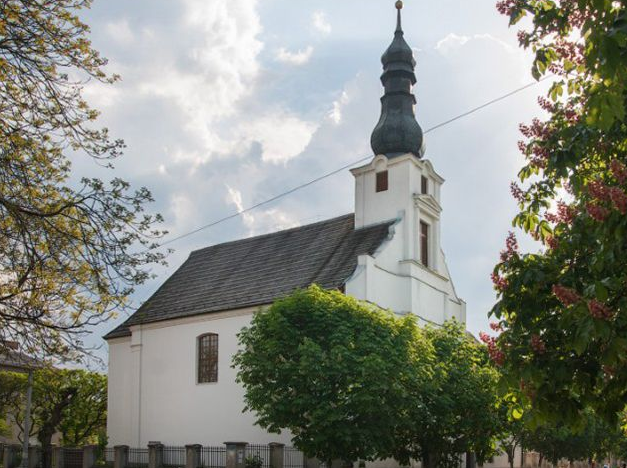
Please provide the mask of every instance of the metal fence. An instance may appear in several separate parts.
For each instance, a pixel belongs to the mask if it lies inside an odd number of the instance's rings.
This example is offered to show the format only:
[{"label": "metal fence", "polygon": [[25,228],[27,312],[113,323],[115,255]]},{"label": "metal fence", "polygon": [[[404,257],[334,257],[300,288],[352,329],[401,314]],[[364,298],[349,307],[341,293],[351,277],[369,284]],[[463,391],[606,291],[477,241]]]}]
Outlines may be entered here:
[{"label": "metal fence", "polygon": [[207,446],[201,448],[200,466],[203,468],[226,468],[226,447],[220,446]]},{"label": "metal fence", "polygon": [[64,464],[64,468],[83,468],[83,448],[64,448],[63,452]]},{"label": "metal fence", "polygon": [[258,457],[262,462],[262,468],[271,468],[270,449],[269,445],[250,444],[246,446],[245,455],[246,458],[253,457]]},{"label": "metal fence", "polygon": [[164,446],[163,451],[163,466],[170,468],[180,468],[185,467],[186,463],[186,451],[185,447]]},{"label": "metal fence", "polygon": [[[47,456],[50,460],[50,468],[65,468],[63,467],[58,467],[56,456],[56,452],[51,448],[45,452],[47,452]],[[44,451],[41,447],[37,447],[37,455],[38,459],[37,468],[44,468]],[[81,468],[82,468],[82,451],[80,448],[81,452]]]},{"label": "metal fence", "polygon": [[128,457],[127,468],[144,468],[148,466],[148,462],[149,458],[147,448],[129,448],[128,453]]},{"label": "metal fence", "polygon": [[[49,453],[50,468],[83,468],[84,454],[84,449],[63,447],[60,452],[56,448]],[[202,446],[200,450],[200,457],[197,468],[226,468],[227,451],[225,446]],[[162,459],[163,468],[186,468],[187,454],[187,448],[180,446],[163,446]],[[272,468],[271,449],[269,445],[255,444],[250,444],[245,447],[244,457],[249,458],[254,457],[260,460],[262,468]],[[127,448],[127,463],[125,468],[148,468],[149,462],[149,448]],[[303,453],[294,447],[283,447],[283,468],[305,468],[305,458]],[[115,448],[94,447],[95,464],[93,468],[113,468],[115,459]],[[37,447],[37,455],[38,463],[35,468],[43,468],[44,464],[42,448]],[[13,451],[14,461],[20,464],[22,457],[21,449]],[[0,443],[0,468],[6,468],[2,466],[5,447]],[[62,453],[63,467],[58,463],[62,459],[57,460],[58,453]]]},{"label": "metal fence", "polygon": [[293,447],[289,447],[285,446],[284,449],[284,453],[283,468],[305,468],[305,458],[303,452]]},{"label": "metal fence", "polygon": [[108,468],[114,467],[115,451],[113,448],[108,447],[103,449],[102,454],[103,452],[102,461],[104,466]]}]

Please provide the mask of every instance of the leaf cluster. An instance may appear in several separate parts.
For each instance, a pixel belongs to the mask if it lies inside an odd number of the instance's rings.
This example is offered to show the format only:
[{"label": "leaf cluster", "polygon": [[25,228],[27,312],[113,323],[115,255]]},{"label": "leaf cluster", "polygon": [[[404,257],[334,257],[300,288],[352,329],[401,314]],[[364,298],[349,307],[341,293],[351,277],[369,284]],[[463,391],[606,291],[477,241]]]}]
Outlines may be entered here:
[{"label": "leaf cluster", "polygon": [[441,328],[419,328],[413,316],[399,317],[390,312],[341,294],[313,286],[276,302],[269,309],[256,314],[250,326],[239,334],[240,349],[232,363],[238,370],[238,380],[245,388],[246,410],[254,412],[257,424],[272,432],[290,431],[295,445],[309,456],[328,461],[339,459],[348,461],[393,458],[406,463],[412,458],[432,461],[430,466],[445,466],[463,452],[473,450],[487,452],[492,449],[496,423],[494,384],[497,376],[483,348],[471,339],[458,323],[449,323]]},{"label": "leaf cluster", "polygon": [[[107,393],[107,379],[105,375],[82,370],[44,368],[33,371],[32,408],[31,412],[32,422],[28,435],[37,437],[40,443],[48,445],[53,434],[60,432],[63,444],[70,446],[80,446],[96,442],[99,434],[106,425]],[[0,372],[0,415],[4,416],[9,415],[21,431],[20,440],[23,440],[25,398],[28,381],[28,374],[20,373]]]},{"label": "leaf cluster", "polygon": [[[549,117],[544,121],[536,120],[524,130],[526,138],[523,146],[528,162],[518,176],[525,189],[517,195],[520,211],[512,223],[545,245],[541,252],[511,255],[496,266],[494,274],[503,279],[507,286],[498,290],[499,298],[491,313],[498,320],[503,331],[498,340],[499,349],[505,353],[503,390],[516,389],[523,402],[533,407],[536,422],[554,423],[563,419],[575,426],[589,407],[613,424],[627,401],[627,208],[623,205],[627,192],[627,182],[621,172],[627,161],[627,9],[624,1],[596,0],[577,0],[557,2],[550,0],[517,0],[500,4],[509,13],[511,25],[527,17],[532,27],[520,33],[521,45],[532,49],[536,55],[532,72],[536,78],[553,73],[555,81],[543,106]],[[555,288],[569,290],[573,301],[560,298]],[[553,211],[559,203],[561,213],[558,217]]]},{"label": "leaf cluster", "polygon": [[147,266],[164,260],[163,253],[155,250],[157,241],[164,234],[155,227],[162,221],[160,216],[146,213],[145,206],[153,200],[147,188],[132,190],[127,182],[117,177],[108,182],[72,174],[71,157],[89,157],[110,167],[124,147],[123,141],[111,139],[107,128],[96,128],[97,113],[82,97],[83,86],[92,81],[105,87],[119,78],[104,71],[107,61],[90,45],[88,26],[79,19],[79,12],[91,6],[91,0],[7,0],[0,2],[0,340],[19,342],[24,352],[31,355],[77,358],[86,351],[82,339],[87,327],[100,323],[128,307],[127,299],[136,285],[143,283],[149,275]]}]

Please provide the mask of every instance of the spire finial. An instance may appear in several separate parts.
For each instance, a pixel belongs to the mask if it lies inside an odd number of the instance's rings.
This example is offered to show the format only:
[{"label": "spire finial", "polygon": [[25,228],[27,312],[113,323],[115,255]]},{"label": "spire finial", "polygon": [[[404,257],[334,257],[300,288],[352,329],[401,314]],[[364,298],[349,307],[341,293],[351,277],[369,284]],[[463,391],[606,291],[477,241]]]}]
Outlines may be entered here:
[{"label": "spire finial", "polygon": [[403,7],[403,2],[402,0],[398,0],[395,5],[397,10],[397,25],[396,32],[402,32],[401,17],[401,11]]}]

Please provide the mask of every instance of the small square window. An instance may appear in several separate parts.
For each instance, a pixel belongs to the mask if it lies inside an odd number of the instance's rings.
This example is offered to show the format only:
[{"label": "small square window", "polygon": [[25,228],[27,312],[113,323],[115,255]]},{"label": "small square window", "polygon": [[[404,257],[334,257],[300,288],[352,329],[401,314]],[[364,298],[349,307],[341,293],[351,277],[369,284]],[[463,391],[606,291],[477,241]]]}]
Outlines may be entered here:
[{"label": "small square window", "polygon": [[429,190],[429,182],[427,177],[423,176],[421,178],[421,194],[425,194],[424,195],[428,194]]},{"label": "small square window", "polygon": [[376,193],[386,191],[388,190],[388,171],[383,171],[376,174]]}]

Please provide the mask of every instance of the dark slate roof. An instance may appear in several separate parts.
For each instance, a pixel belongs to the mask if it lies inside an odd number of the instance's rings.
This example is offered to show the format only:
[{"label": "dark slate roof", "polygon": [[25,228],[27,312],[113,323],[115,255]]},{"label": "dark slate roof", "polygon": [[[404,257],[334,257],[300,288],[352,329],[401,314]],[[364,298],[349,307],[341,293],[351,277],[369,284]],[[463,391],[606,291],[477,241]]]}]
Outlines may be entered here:
[{"label": "dark slate roof", "polygon": [[364,254],[372,255],[388,236],[392,221],[355,230],[353,213],[322,222],[252,238],[216,245],[193,252],[182,266],[125,322],[107,335],[105,339],[130,335],[130,326],[209,313],[268,304],[298,288],[305,288],[314,283],[329,289],[341,287],[356,269],[358,256]]}]

